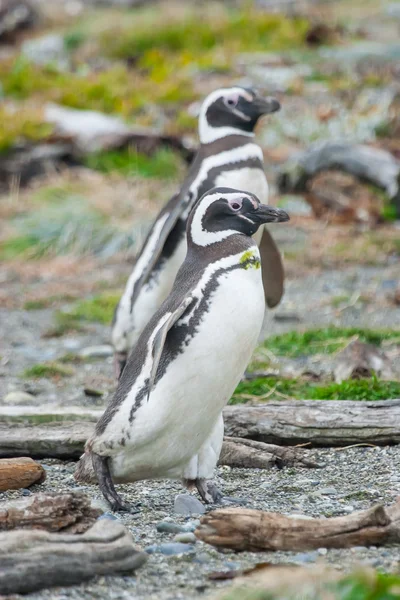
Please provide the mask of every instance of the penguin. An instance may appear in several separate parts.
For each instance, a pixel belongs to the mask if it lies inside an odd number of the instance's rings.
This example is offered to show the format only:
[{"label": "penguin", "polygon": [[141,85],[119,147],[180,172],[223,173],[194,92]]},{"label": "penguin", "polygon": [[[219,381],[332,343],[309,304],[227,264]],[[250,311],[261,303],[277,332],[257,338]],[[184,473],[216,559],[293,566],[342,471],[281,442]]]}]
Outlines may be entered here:
[{"label": "penguin", "polygon": [[[261,116],[280,110],[280,103],[273,97],[262,99],[254,90],[237,87],[215,90],[202,103],[199,118],[199,128],[200,148],[179,192],[172,197],[156,218],[144,243],[114,315],[111,337],[115,352],[115,373],[118,378],[126,362],[127,355],[138,339],[143,328],[170,292],[173,282],[186,254],[186,243],[185,234],[187,218],[196,201],[207,191],[216,186],[229,186],[256,194],[263,203],[268,203],[268,185],[263,166],[263,152],[254,140],[254,129]],[[283,294],[284,273],[281,256],[275,243],[268,230],[264,228],[257,233],[261,251],[263,279],[266,291],[266,305],[271,308],[278,304]]]},{"label": "penguin", "polygon": [[204,503],[221,501],[222,495],[212,480],[223,442],[223,410],[239,382],[257,343],[263,320],[265,305],[259,250],[252,236],[266,223],[289,221],[287,213],[282,210],[261,204],[254,194],[227,188],[215,188],[204,194],[193,209],[187,223],[187,255],[179,270],[170,294],[145,327],[129,357],[113,398],[95,427],[95,432],[87,442],[75,474],[77,481],[98,481],[101,491],[113,510],[130,510],[115,490],[114,482],[133,482],[146,479],[182,479],[189,488],[196,486]]}]

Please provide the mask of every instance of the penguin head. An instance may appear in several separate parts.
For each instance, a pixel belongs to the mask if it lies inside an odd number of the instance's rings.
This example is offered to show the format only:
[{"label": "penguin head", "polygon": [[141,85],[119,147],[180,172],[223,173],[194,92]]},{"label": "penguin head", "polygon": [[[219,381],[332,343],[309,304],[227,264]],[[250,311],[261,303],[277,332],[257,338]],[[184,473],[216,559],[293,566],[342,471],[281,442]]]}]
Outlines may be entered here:
[{"label": "penguin head", "polygon": [[252,236],[262,224],[276,222],[285,222],[289,220],[289,215],[281,209],[261,204],[258,198],[253,194],[229,188],[212,188],[201,197],[194,207],[189,217],[187,227],[188,241],[200,246],[206,246],[223,240],[233,235],[240,234],[248,236]]},{"label": "penguin head", "polygon": [[258,121],[263,115],[278,111],[281,104],[273,97],[262,98],[253,89],[238,87],[218,89],[207,96],[200,109],[199,122],[199,134],[201,143],[209,143],[226,136],[235,134],[253,136],[255,127]]}]

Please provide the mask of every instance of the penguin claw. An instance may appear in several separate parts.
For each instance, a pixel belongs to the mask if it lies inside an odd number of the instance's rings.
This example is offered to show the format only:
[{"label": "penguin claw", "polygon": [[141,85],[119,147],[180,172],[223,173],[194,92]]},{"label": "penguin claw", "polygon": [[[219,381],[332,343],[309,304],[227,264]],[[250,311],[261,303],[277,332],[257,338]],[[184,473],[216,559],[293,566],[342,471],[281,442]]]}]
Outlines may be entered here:
[{"label": "penguin claw", "polygon": [[135,506],[129,503],[125,502],[121,500],[112,500],[114,501],[109,501],[111,508],[112,512],[127,512],[131,514],[136,514],[140,512],[140,510]]}]

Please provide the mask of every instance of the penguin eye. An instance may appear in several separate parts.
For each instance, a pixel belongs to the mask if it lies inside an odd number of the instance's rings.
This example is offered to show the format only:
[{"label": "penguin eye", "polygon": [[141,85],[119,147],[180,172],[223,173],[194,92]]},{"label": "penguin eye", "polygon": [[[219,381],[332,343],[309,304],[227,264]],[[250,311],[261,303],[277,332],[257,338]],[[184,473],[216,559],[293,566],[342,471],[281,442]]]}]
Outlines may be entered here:
[{"label": "penguin eye", "polygon": [[231,97],[224,98],[224,104],[230,108],[235,108],[238,103],[238,98],[236,95],[235,97],[231,96]]},{"label": "penguin eye", "polygon": [[242,200],[234,200],[229,202],[230,207],[235,211],[239,211],[242,207]]}]

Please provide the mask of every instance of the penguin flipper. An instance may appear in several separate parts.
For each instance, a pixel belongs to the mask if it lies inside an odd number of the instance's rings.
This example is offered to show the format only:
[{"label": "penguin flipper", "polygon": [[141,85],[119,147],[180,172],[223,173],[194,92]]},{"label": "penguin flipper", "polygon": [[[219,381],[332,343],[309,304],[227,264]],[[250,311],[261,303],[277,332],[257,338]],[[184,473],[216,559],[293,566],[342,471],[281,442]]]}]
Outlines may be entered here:
[{"label": "penguin flipper", "polygon": [[[146,282],[155,266],[160,256],[166,241],[181,215],[183,210],[184,204],[180,194],[175,194],[168,203],[167,207],[172,206],[165,221],[162,226],[155,242],[155,246],[149,253],[151,256],[135,283],[131,298],[131,307],[133,307],[136,301],[142,287]],[[163,215],[161,214],[154,223],[148,235],[138,258],[138,263],[141,256],[145,254],[147,245],[154,243],[153,233],[158,223]]]},{"label": "penguin flipper", "polygon": [[154,338],[153,345],[153,362],[149,382],[147,400],[148,401],[153,387],[162,353],[168,333],[173,326],[177,322],[193,301],[195,296],[189,295],[184,298],[184,299],[175,311],[171,313],[167,320],[159,328]]},{"label": "penguin flipper", "polygon": [[266,305],[270,308],[274,308],[280,302],[284,292],[284,280],[285,276],[283,262],[281,254],[272,236],[264,226],[261,242],[259,248],[261,260],[262,278],[264,289]]}]

